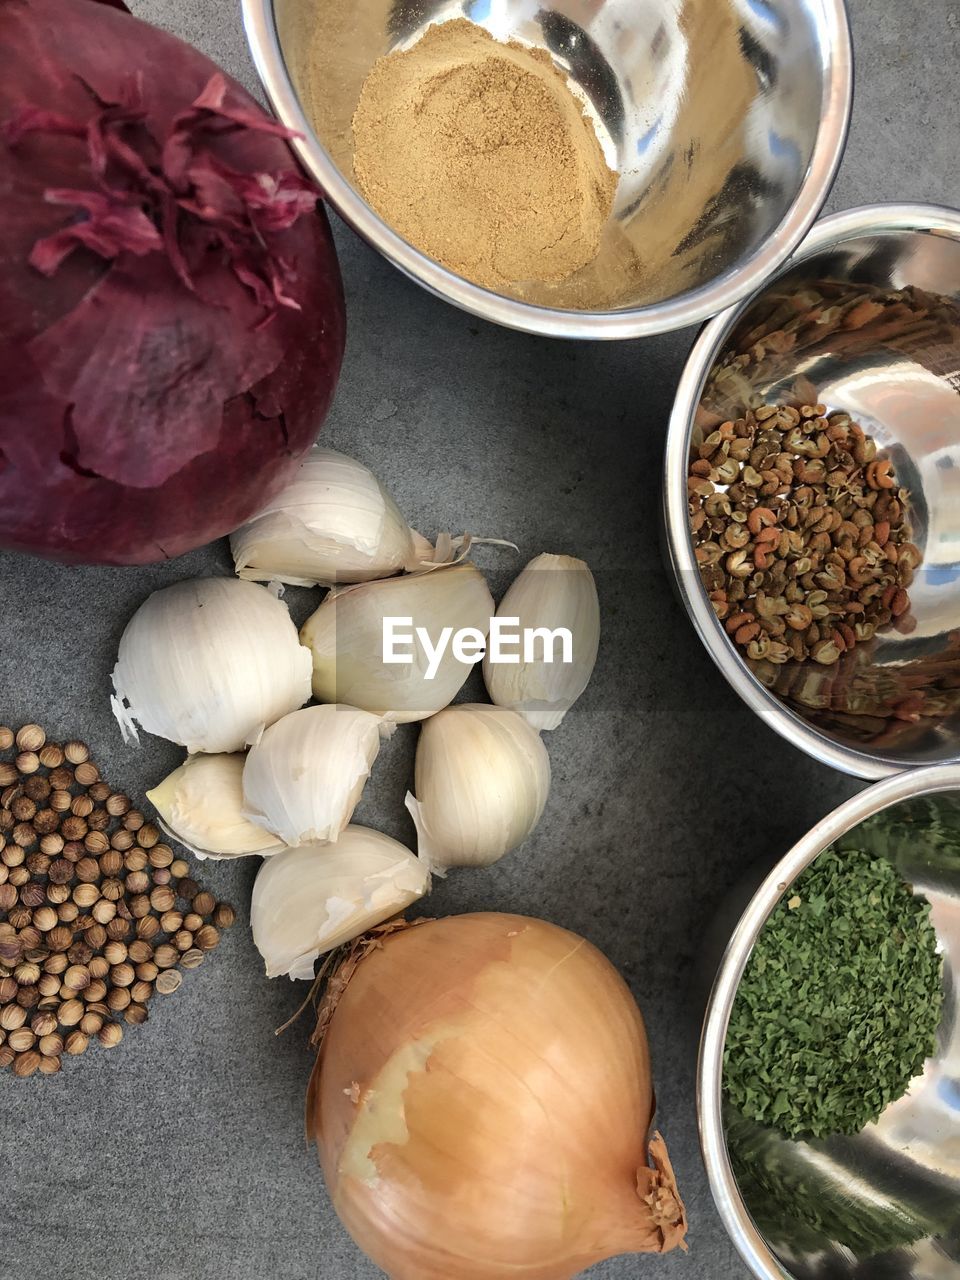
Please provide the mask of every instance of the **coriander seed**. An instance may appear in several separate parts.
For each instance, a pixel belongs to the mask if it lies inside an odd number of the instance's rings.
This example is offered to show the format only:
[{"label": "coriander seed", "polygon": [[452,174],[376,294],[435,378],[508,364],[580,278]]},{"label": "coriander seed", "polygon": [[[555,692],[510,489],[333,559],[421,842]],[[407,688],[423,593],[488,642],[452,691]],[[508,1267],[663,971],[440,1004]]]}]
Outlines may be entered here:
[{"label": "coriander seed", "polygon": [[138,980],[148,984],[156,980],[157,975],[160,971],[157,965],[151,959],[137,963],[136,972]]},{"label": "coriander seed", "polygon": [[6,750],[13,746],[15,741],[15,737],[12,730],[6,726],[0,726],[0,750]]},{"label": "coriander seed", "polygon": [[102,898],[93,905],[91,913],[96,921],[102,925],[107,925],[113,920],[117,912],[117,907],[115,903]]},{"label": "coriander seed", "polygon": [[[88,787],[97,782],[99,778],[99,770],[95,765],[89,762],[84,762],[77,764],[74,773],[77,784],[84,787]],[[70,759],[69,752],[66,758]]]},{"label": "coriander seed", "polygon": [[44,745],[46,740],[45,731],[37,724],[27,724],[18,731],[15,741],[18,749],[22,752],[39,752]]},{"label": "coriander seed", "polygon": [[130,924],[128,919],[118,916],[110,921],[106,927],[107,936],[112,940],[123,940],[130,934]]},{"label": "coriander seed", "polygon": [[171,864],[169,869],[172,875],[175,879],[180,880],[189,875],[189,865],[184,859],[176,859]]},{"label": "coriander seed", "polygon": [[42,1075],[51,1075],[59,1073],[62,1069],[62,1062],[60,1056],[41,1056],[39,1064],[39,1070]]},{"label": "coriander seed", "polygon": [[123,820],[123,825],[125,829],[132,832],[136,832],[144,825],[145,819],[143,814],[136,810],[131,809],[125,816]]},{"label": "coriander seed", "polygon": [[118,1045],[121,1041],[123,1037],[123,1032],[121,1027],[118,1023],[110,1022],[105,1024],[99,1033],[98,1037],[102,1045],[106,1048],[112,1048]]},{"label": "coriander seed", "polygon": [[22,1078],[27,1078],[36,1072],[40,1066],[42,1059],[40,1053],[33,1049],[15,1056],[13,1067],[14,1074]]},{"label": "coriander seed", "polygon": [[128,797],[121,793],[112,794],[106,798],[106,808],[108,813],[112,816],[122,816],[128,812],[130,808],[130,801]]},{"label": "coriander seed", "polygon": [[140,964],[152,960],[153,949],[147,942],[140,939],[136,939],[129,944],[127,957],[132,962],[136,964]]},{"label": "coriander seed", "polygon": [[115,987],[128,987],[132,985],[136,978],[134,967],[127,962],[123,962],[112,967],[110,974],[110,979]]},{"label": "coriander seed", "polygon": [[161,915],[160,920],[161,929],[166,933],[170,934],[174,934],[183,926],[184,920],[183,916],[179,912],[172,910],[168,910]]},{"label": "coriander seed", "polygon": [[92,784],[89,788],[89,793],[91,797],[98,805],[103,803],[110,795],[112,791],[109,785],[101,780]]},{"label": "coriander seed", "polygon": [[80,1022],[79,1027],[82,1033],[88,1036],[96,1035],[100,1030],[104,1024],[104,1019],[102,1015],[96,1013],[88,1012],[83,1017]]},{"label": "coriander seed", "polygon": [[96,951],[102,948],[107,940],[107,932],[101,924],[92,921],[85,931],[85,936],[87,944]]},{"label": "coriander seed", "polygon": [[149,915],[137,921],[136,929],[137,937],[149,941],[150,939],[155,938],[160,931],[159,920],[154,916]]},{"label": "coriander seed", "polygon": [[108,992],[107,984],[102,979],[93,978],[83,995],[84,1000],[87,1005],[91,1005],[98,1004],[106,999]]},{"label": "coriander seed", "polygon": [[175,947],[169,944],[163,944],[155,949],[154,960],[159,969],[167,969],[176,966],[180,958],[180,953]]},{"label": "coriander seed", "polygon": [[[143,1005],[152,998],[154,987],[152,982],[144,979],[139,979],[130,988],[131,1001]],[[173,972],[169,970],[165,972]]]},{"label": "coriander seed", "polygon": [[[50,1057],[58,1057],[64,1052],[64,1043],[63,1038],[58,1034],[52,1032],[41,1037],[37,1046],[42,1056]],[[53,1018],[54,1026],[56,1025],[56,1019]]]},{"label": "coriander seed", "polygon": [[197,968],[203,963],[205,956],[201,950],[194,948],[184,953],[181,959],[181,967],[189,970]]},{"label": "coriander seed", "polygon": [[33,920],[35,927],[45,934],[58,926],[58,920],[56,912],[52,907],[44,906],[39,908],[34,913]]},{"label": "coriander seed", "polygon": [[212,949],[216,947],[220,940],[220,935],[216,927],[210,925],[206,925],[195,935],[195,942],[197,947],[204,951]]},{"label": "coriander seed", "polygon": [[75,1031],[66,1037],[64,1047],[67,1054],[74,1056],[80,1055],[87,1049],[89,1041],[87,1036],[79,1031]]},{"label": "coriander seed", "polygon": [[110,1011],[115,1012],[122,1012],[131,1002],[131,994],[128,988],[114,987],[109,991],[106,1003]]},{"label": "coriander seed", "polygon": [[0,1069],[4,1069],[9,1066],[14,1060],[15,1055],[13,1050],[5,1045],[0,1048]]},{"label": "coriander seed", "polygon": [[58,1010],[58,1022],[65,1027],[73,1027],[77,1025],[85,1012],[82,1001],[74,997],[63,1002]]},{"label": "coriander seed", "polygon": [[147,1008],[142,1004],[135,1003],[130,1005],[124,1013],[124,1020],[131,1025],[141,1025],[148,1020],[149,1016]]},{"label": "coriander seed", "polygon": [[64,747],[64,754],[66,759],[70,764],[75,765],[82,764],[89,759],[89,749],[82,741],[68,741]]},{"label": "coriander seed", "polygon": [[[160,838],[160,831],[154,824],[144,822],[137,832],[137,842],[142,849],[154,850]],[[151,857],[151,865],[160,866],[168,865],[173,859],[172,853],[167,846],[161,846],[160,850],[154,852],[154,856],[162,860],[156,862]]]},{"label": "coriander seed", "polygon": [[178,971],[174,969],[169,969],[159,974],[156,983],[156,988],[157,992],[163,995],[168,995],[173,993],[179,988],[182,983],[182,974]]},{"label": "coriander seed", "polygon": [[8,1046],[18,1053],[33,1049],[36,1043],[36,1037],[33,1031],[26,1027],[24,1027],[10,1033],[7,1040]]},{"label": "coriander seed", "polygon": [[64,758],[62,749],[59,745],[52,743],[47,743],[39,753],[40,762],[42,766],[51,769],[59,768],[63,764]]},{"label": "coriander seed", "polygon": [[29,775],[36,773],[40,767],[40,763],[38,755],[31,751],[23,751],[17,756],[15,761],[16,769],[20,774]]},{"label": "coriander seed", "polygon": [[70,805],[71,812],[74,816],[86,819],[92,812],[95,806],[92,800],[86,795],[81,795],[73,798]]}]

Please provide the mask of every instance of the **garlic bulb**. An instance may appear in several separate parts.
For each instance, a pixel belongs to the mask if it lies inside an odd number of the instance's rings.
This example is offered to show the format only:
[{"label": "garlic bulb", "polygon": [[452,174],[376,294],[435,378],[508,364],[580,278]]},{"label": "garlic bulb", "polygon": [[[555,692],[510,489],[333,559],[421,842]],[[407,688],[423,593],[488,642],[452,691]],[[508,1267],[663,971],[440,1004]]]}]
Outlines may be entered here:
[{"label": "garlic bulb", "polygon": [[111,701],[126,742],[139,740],[135,721],[147,731],[183,745],[191,753],[227,753],[242,750],[262,729],[310,700],[310,652],[301,646],[286,606],[264,587],[230,578],[208,578],[181,582],[152,594],[132,617],[121,638],[113,679],[115,694]]},{"label": "garlic bulb", "polygon": [[254,941],[265,961],[267,977],[312,978],[315,958],[353,939],[407,907],[428,891],[430,878],[427,868],[402,844],[374,830],[350,824],[333,846],[306,845],[285,851],[263,863],[254,884],[251,908],[251,923]]},{"label": "garlic bulb", "polygon": [[380,746],[380,718],[351,706],[312,706],[293,713],[267,729],[248,754],[243,773],[244,813],[249,820],[267,829],[289,846],[335,842],[351,817]]},{"label": "garlic bulb", "polygon": [[492,864],[525,840],[537,825],[549,794],[551,772],[548,754],[538,734],[518,715],[508,709],[480,704],[455,704],[423,724],[417,751],[415,773],[416,798],[408,793],[405,803],[417,827],[419,856],[432,868]]},{"label": "garlic bulb", "polygon": [[146,795],[157,811],[164,830],[199,857],[224,859],[253,855],[268,856],[278,853],[285,847],[276,837],[243,817],[242,777],[245,757],[240,753],[220,755],[193,755]]},{"label": "garlic bulb", "polygon": [[[541,554],[531,561],[510,586],[497,611],[497,619],[517,619],[527,652],[520,652],[518,663],[492,663],[487,655],[484,661],[484,679],[492,702],[519,712],[536,730],[554,730],[587,686],[595,666],[600,638],[600,614],[594,575],[582,560],[562,555]],[[563,653],[559,643],[553,643],[560,631],[569,635],[569,655]]]},{"label": "garlic bulb", "polygon": [[[330,594],[301,630],[301,641],[312,649],[314,665],[313,690],[318,700],[352,704],[399,723],[425,719],[448,705],[463,686],[473,665],[480,660],[495,606],[483,575],[472,563],[462,562],[419,574],[361,585]],[[394,662],[385,661],[386,650],[393,647]],[[474,647],[470,658],[463,647],[470,640]]]},{"label": "garlic bulb", "polygon": [[360,463],[334,450],[313,446],[291,483],[255,518],[231,535],[231,546],[237,574],[241,578],[306,586],[368,581],[413,568],[426,551],[431,559],[434,550],[417,534],[418,541],[389,495],[373,474]]}]

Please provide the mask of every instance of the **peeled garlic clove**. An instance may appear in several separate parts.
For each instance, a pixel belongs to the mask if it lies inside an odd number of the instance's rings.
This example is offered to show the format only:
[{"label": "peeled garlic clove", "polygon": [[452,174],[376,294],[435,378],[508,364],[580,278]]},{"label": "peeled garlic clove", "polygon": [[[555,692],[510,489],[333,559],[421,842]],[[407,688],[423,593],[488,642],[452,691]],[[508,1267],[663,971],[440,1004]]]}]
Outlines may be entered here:
[{"label": "peeled garlic clove", "polygon": [[208,578],[181,582],[152,594],[132,617],[122,636],[113,677],[115,696],[110,700],[126,741],[138,741],[136,721],[143,729],[183,745],[191,753],[227,753],[242,750],[260,730],[310,700],[311,653],[301,645],[285,604],[263,587],[231,578]]},{"label": "peeled garlic clove", "polygon": [[295,712],[268,728],[248,754],[243,773],[244,815],[270,832],[292,848],[311,842],[335,842],[351,817],[380,746],[380,718],[351,706],[324,705]]},{"label": "peeled garlic clove", "polygon": [[413,567],[423,552],[422,539],[418,542],[397,507],[375,476],[364,465],[334,450],[315,446],[305,459],[291,483],[258,516],[231,535],[231,547],[238,577],[262,581],[276,580],[293,585],[311,586],[361,582],[388,576]]},{"label": "peeled garlic clove", "polygon": [[551,773],[548,754],[538,734],[515,711],[481,704],[456,704],[427,721],[422,728],[416,756],[415,779],[416,797],[408,794],[406,804],[417,827],[419,856],[433,869],[467,865],[480,866],[494,863],[528,837],[540,819],[549,793]]},{"label": "peeled garlic clove", "polygon": [[[495,606],[483,575],[472,563],[462,562],[419,574],[361,585],[330,594],[303,627],[300,640],[312,650],[314,663],[313,690],[318,700],[351,704],[398,723],[425,719],[448,705],[460,690],[481,652]],[[396,631],[415,637],[409,644],[399,643],[396,649],[411,655],[410,663],[385,663],[385,620],[389,618],[406,620]],[[468,628],[475,632],[478,648],[473,662],[459,659],[453,637]]]},{"label": "peeled garlic clove", "polygon": [[[521,644],[518,663],[491,662],[488,654],[484,661],[484,679],[493,703],[516,710],[536,730],[554,730],[587,686],[595,666],[600,638],[600,611],[593,575],[584,561],[563,555],[541,554],[531,561],[510,586],[497,611],[497,619],[518,618]],[[563,631],[570,635],[570,661],[565,663],[562,640],[554,634]],[[532,645],[532,652],[524,654],[525,645]]]},{"label": "peeled garlic clove", "polygon": [[268,977],[312,978],[316,957],[354,939],[404,909],[428,891],[430,878],[427,868],[404,846],[379,832],[353,824],[345,829],[334,846],[305,845],[281,853],[262,864],[254,885],[251,909],[251,923],[254,941],[264,959]]},{"label": "peeled garlic clove", "polygon": [[146,795],[157,811],[164,830],[199,857],[222,859],[251,855],[270,856],[286,848],[276,837],[243,816],[242,778],[245,756],[239,753],[226,755],[193,755]]}]

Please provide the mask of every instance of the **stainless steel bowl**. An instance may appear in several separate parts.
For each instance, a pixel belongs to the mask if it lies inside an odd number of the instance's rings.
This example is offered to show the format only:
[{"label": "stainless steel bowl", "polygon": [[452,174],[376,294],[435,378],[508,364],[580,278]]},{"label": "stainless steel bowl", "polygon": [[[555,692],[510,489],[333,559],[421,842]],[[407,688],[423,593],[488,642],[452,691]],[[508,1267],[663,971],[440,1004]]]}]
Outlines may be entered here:
[{"label": "stainless steel bowl", "polygon": [[[698,1100],[702,1150],[713,1194],[728,1232],[754,1276],[767,1280],[960,1280],[960,766],[939,766],[886,779],[845,803],[814,827],[767,876],[737,925],[721,963],[705,1020],[698,1073]],[[723,1052],[731,1011],[751,951],[770,913],[799,875],[834,841],[847,848],[863,848],[889,860],[932,904],[932,919],[943,952],[947,1003],[936,1054],[903,1099],[890,1105],[877,1122],[857,1136],[805,1143],[789,1141],[767,1129],[748,1128],[724,1108],[722,1093]]]},{"label": "stainless steel bowl", "polygon": [[[668,552],[686,609],[712,658],[739,695],[764,721],[813,757],[856,776],[875,779],[905,768],[960,759],[960,213],[942,207],[890,205],[851,210],[820,221],[787,267],[750,299],[707,324],[694,345],[680,383],[670,422],[665,462],[664,509]],[[749,663],[734,646],[713,611],[695,565],[685,493],[690,439],[697,425],[736,416],[746,408],[815,393],[815,398],[858,419],[895,463],[899,481],[909,489],[913,539],[924,555],[911,590],[911,611],[904,625],[850,651],[833,667],[793,663],[780,667]],[[881,304],[872,319],[855,328],[851,321],[851,306],[862,298]],[[732,372],[730,359],[750,352],[747,367]],[[786,332],[790,339],[763,346],[766,334]]]},{"label": "stainless steel bowl", "polygon": [[[699,323],[758,287],[798,246],[826,197],[841,156],[848,126],[852,86],[851,46],[843,0],[243,0],[244,23],[257,70],[280,120],[304,135],[294,146],[341,216],[401,270],[436,294],[481,317],[528,332],[577,338],[631,338]],[[378,57],[415,41],[431,23],[466,16],[498,37],[548,49],[594,119],[610,165],[622,174],[617,200],[598,260],[561,285],[518,284],[511,292],[491,293],[456,276],[400,238],[365,202],[354,183],[351,123],[365,77]]]}]

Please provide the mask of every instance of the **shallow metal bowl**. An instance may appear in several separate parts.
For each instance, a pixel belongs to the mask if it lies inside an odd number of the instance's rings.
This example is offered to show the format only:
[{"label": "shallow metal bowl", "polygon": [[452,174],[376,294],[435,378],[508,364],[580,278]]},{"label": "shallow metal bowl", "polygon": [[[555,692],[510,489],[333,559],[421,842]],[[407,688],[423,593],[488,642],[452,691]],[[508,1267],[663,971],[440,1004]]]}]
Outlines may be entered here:
[{"label": "shallow metal bowl", "polygon": [[[705,1021],[698,1074],[698,1100],[702,1149],[713,1194],[727,1230],[752,1273],[761,1280],[960,1280],[960,766],[939,766],[894,777],[871,787],[835,810],[804,837],[763,881],[736,927],[721,963]],[[759,1126],[748,1126],[724,1107],[722,1092],[723,1052],[731,1010],[752,949],[773,908],[797,878],[832,843],[887,858],[913,887],[928,898],[944,959],[946,1003],[937,1052],[905,1097],[889,1106],[877,1122],[854,1137],[795,1143]]]},{"label": "shallow metal bowl", "polygon": [[[852,86],[851,47],[843,0],[242,0],[248,41],[266,91],[281,121],[304,135],[295,145],[303,162],[343,218],[401,270],[438,295],[481,317],[525,331],[578,338],[627,338],[669,330],[702,321],[753,290],[797,248],[829,191],[846,139]],[[351,122],[365,78],[378,56],[413,43],[431,23],[465,16],[502,38],[549,50],[595,122],[609,164],[622,175],[617,198],[598,259],[564,283],[549,286],[521,282],[509,292],[493,293],[457,277],[399,237],[365,202],[354,182]]]},{"label": "shallow metal bowl", "polygon": [[[710,655],[742,699],[774,729],[819,760],[859,777],[878,778],[905,768],[960,759],[960,212],[935,207],[890,205],[855,209],[825,219],[814,228],[790,264],[751,299],[706,324],[693,348],[680,383],[670,422],[665,462],[664,507],[668,552],[683,601]],[[898,481],[909,490],[909,519],[923,560],[910,589],[911,611],[901,623],[843,655],[836,665],[750,663],[730,640],[713,611],[695,564],[686,495],[688,455],[694,430],[764,404],[797,399],[816,399],[857,419],[895,464]],[[734,371],[730,361],[746,353],[747,365]],[[862,299],[880,305],[852,312]]]}]

